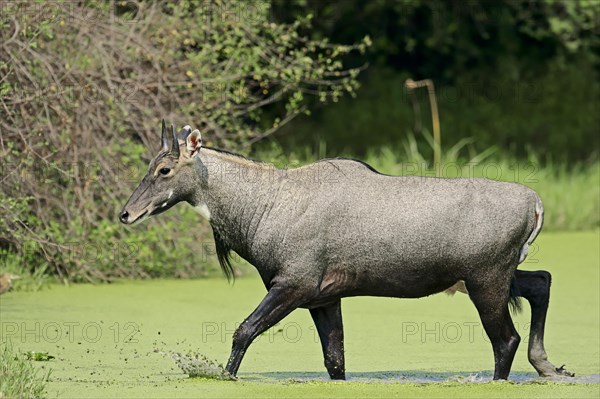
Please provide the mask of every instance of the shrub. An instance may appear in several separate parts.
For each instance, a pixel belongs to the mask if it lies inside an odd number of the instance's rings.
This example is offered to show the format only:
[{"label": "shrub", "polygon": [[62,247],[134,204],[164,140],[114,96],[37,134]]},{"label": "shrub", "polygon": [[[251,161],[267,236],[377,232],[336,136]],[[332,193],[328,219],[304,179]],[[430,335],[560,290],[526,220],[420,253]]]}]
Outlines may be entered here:
[{"label": "shrub", "polygon": [[174,120],[178,125],[191,124],[205,132],[208,144],[217,143],[236,150],[264,138],[307,109],[307,96],[314,96],[323,101],[337,100],[343,93],[355,93],[357,69],[344,69],[340,59],[352,50],[364,50],[367,42],[346,47],[304,37],[298,31],[311,25],[308,17],[289,24],[275,24],[269,20],[269,2],[214,0],[200,4],[192,1],[166,2],[11,2],[4,4],[0,21],[0,129],[1,179],[0,204],[0,247],[20,254],[23,264],[33,269],[45,267],[66,280],[99,281],[121,276],[194,275],[204,274],[208,266],[193,255],[210,239],[209,230],[182,208],[179,213],[130,230],[118,226],[116,214],[144,173],[152,150],[157,148],[160,117]]}]

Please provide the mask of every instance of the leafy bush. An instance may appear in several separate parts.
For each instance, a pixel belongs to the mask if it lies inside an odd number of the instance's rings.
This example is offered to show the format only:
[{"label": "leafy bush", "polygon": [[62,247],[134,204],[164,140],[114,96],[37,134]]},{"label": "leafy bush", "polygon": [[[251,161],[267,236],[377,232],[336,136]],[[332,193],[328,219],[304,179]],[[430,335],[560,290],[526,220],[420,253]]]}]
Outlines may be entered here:
[{"label": "leafy bush", "polygon": [[337,100],[342,94],[355,92],[358,69],[344,69],[340,59],[353,50],[364,51],[369,41],[348,47],[305,37],[298,32],[310,26],[310,17],[288,24],[276,24],[269,20],[269,2],[214,0],[199,5],[195,2],[38,2],[16,1],[3,4],[0,19],[0,153],[2,160],[0,203],[0,248],[18,254],[22,266],[30,271],[45,268],[65,280],[95,281],[124,276],[141,277],[164,275],[179,276],[202,275],[210,266],[193,255],[211,238],[206,226],[198,227],[197,218],[186,210],[130,230],[118,225],[117,213],[143,175],[150,156],[158,146],[160,118],[198,127],[206,134],[208,144],[216,143],[235,150],[266,137],[299,114],[307,111],[307,97],[313,96],[323,101]]}]

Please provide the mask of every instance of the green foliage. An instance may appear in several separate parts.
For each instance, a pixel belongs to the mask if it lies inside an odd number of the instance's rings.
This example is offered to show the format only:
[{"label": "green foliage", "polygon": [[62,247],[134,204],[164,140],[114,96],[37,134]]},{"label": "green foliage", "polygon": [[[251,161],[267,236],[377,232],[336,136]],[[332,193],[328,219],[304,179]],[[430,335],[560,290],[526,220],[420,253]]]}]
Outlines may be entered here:
[{"label": "green foliage", "polygon": [[128,229],[118,223],[117,213],[144,175],[149,158],[156,153],[160,118],[173,119],[178,127],[189,124],[202,129],[206,143],[239,150],[267,136],[303,112],[307,112],[311,97],[316,101],[337,101],[342,95],[356,92],[358,68],[345,68],[341,60],[351,52],[364,53],[369,41],[361,41],[355,45],[335,45],[326,40],[314,40],[300,32],[311,27],[311,17],[299,18],[287,25],[270,20],[270,2],[249,3],[239,0],[211,0],[199,6],[194,2],[120,2],[44,3],[17,1],[3,4],[0,18],[2,45],[0,49],[0,120],[2,168],[0,199],[0,249],[17,255],[10,260],[20,274],[35,274],[44,269],[65,281],[104,281],[116,277],[199,276],[212,269],[212,264],[194,255],[213,243],[208,227],[198,227],[198,218],[183,208],[150,223]]},{"label": "green foliage", "polygon": [[24,359],[22,355],[14,351],[10,343],[3,342],[0,346],[0,398],[38,398],[44,395],[46,387],[51,371],[43,371],[34,367],[30,361]]},{"label": "green foliage", "polygon": [[[201,8],[192,3],[183,2],[166,6],[172,15],[166,22],[166,28],[160,28],[154,40],[161,44],[171,44],[167,51],[175,59],[184,58],[186,79],[174,87],[183,92],[194,90],[189,96],[191,101],[181,103],[178,112],[188,115],[191,120],[204,121],[211,127],[215,128],[221,142],[231,146],[248,145],[269,134],[298,114],[306,111],[306,96],[315,95],[322,101],[336,101],[345,93],[353,94],[357,88],[358,69],[344,69],[340,57],[356,50],[363,54],[369,42],[363,41],[356,45],[333,45],[325,40],[313,40],[301,35],[298,31],[311,28],[311,16],[300,16],[291,24],[277,24],[269,20],[270,6],[268,2],[248,4],[242,1],[216,0]],[[263,111],[265,107],[281,101],[275,114],[269,114],[265,121]],[[266,131],[257,131],[258,126],[264,126]],[[195,21],[188,25],[181,21]]]},{"label": "green foliage", "polygon": [[[568,52],[589,51],[600,44],[600,39],[598,35],[598,14],[600,10],[600,5],[597,0],[581,0],[577,1],[561,0],[544,0],[537,3],[535,8],[523,3],[521,4],[515,3],[513,6],[517,12],[516,17],[520,23],[520,31],[540,41],[549,38],[557,42]],[[589,56],[593,57],[598,62],[597,54],[590,52]]]},{"label": "green foliage", "polygon": [[331,155],[345,148],[356,154],[364,154],[367,147],[394,146],[403,141],[417,118],[426,126],[430,126],[429,105],[421,100],[421,115],[414,115],[411,99],[403,88],[405,79],[432,79],[437,87],[443,142],[455,142],[470,136],[479,152],[494,144],[512,156],[526,159],[529,149],[562,162],[584,161],[598,156],[600,116],[596,109],[600,99],[599,17],[600,2],[593,0],[529,0],[525,1],[505,0],[490,2],[433,0],[383,1],[338,0],[325,2],[312,0],[290,2],[281,0],[275,2],[275,14],[283,20],[311,11],[318,16],[311,34],[316,37],[328,37],[339,42],[352,42],[368,34],[373,43],[367,54],[371,67],[362,77],[356,100],[343,99],[339,104],[313,112],[313,117],[280,132],[277,136],[288,150],[299,145],[326,140]]},{"label": "green foliage", "polygon": [[[436,95],[438,102],[441,127],[442,148],[448,149],[447,143],[455,143],[466,138],[473,141],[470,146],[479,153],[493,146],[512,157],[524,159],[532,152],[540,155],[543,162],[550,160],[563,163],[582,161],[598,158],[600,115],[596,110],[600,93],[600,88],[593,67],[583,59],[562,68],[557,65],[549,66],[545,72],[529,79],[521,79],[519,71],[515,76],[492,74],[476,70],[457,77],[454,83],[436,85]],[[432,125],[426,90],[418,92],[412,97],[404,87],[404,81],[411,76],[405,72],[395,72],[389,68],[373,66],[368,72],[356,99],[343,99],[338,103],[312,113],[311,118],[297,119],[292,126],[286,126],[274,136],[288,152],[311,143],[326,142],[329,157],[343,152],[364,155],[370,147],[399,146],[406,141],[409,132],[413,131],[419,144],[427,145],[420,131]]]},{"label": "green foliage", "polygon": [[445,83],[451,82],[454,78],[474,69],[486,70],[491,74],[521,61],[534,68],[533,73],[558,56],[564,59],[576,54],[583,56],[595,64],[599,62],[597,50],[600,41],[598,19],[600,4],[597,0],[502,0],[491,2],[431,0],[391,1],[373,1],[366,4],[360,0],[336,0],[325,2],[314,0],[274,0],[274,13],[279,19],[287,21],[310,12],[317,15],[311,34],[315,37],[326,37],[342,42],[354,42],[368,33],[374,45],[370,49],[370,57],[377,65],[389,65],[403,71],[411,71],[417,78],[430,77]]}]

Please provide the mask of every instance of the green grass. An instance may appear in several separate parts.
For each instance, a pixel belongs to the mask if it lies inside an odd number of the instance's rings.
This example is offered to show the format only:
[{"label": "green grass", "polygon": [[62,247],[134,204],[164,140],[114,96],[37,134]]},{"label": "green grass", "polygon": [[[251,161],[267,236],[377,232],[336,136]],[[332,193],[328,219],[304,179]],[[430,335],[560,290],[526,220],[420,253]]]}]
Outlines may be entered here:
[{"label": "green grass", "polygon": [[539,382],[526,357],[529,310],[515,317],[516,326],[523,339],[513,366],[509,382],[486,383],[493,373],[493,354],[473,306],[466,295],[447,296],[443,294],[412,300],[361,297],[343,299],[347,382],[330,382],[324,369],[320,347],[308,311],[299,309],[264,334],[248,350],[236,382],[186,377],[168,353],[199,353],[219,362],[227,362],[234,328],[254,309],[266,292],[256,275],[239,279],[230,287],[224,279],[124,281],[113,284],[58,286],[32,293],[15,292],[0,296],[1,329],[2,340],[10,339],[14,347],[24,352],[46,352],[55,358],[35,365],[53,368],[47,388],[48,396],[73,397],[398,397],[600,397],[600,385],[581,383],[600,373],[600,344],[599,249],[600,231],[591,232],[543,233],[521,269],[547,269],[553,274],[552,293],[546,331],[546,347],[551,361],[558,366],[564,364],[578,376],[566,382]]},{"label": "green grass", "polygon": [[34,367],[32,363],[25,354],[13,351],[13,347],[10,343],[2,342],[2,348],[0,348],[0,398],[34,398],[41,397],[44,393],[48,379],[50,374],[50,370],[41,370]]}]

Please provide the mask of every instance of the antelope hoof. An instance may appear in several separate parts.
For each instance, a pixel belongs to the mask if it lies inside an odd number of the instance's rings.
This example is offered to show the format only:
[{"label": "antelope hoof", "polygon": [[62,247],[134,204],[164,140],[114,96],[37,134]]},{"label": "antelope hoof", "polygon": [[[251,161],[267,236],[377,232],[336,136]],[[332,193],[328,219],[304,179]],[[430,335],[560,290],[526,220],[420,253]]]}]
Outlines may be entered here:
[{"label": "antelope hoof", "polygon": [[331,379],[334,380],[345,380],[345,369],[342,367],[336,366],[328,369],[328,373]]},{"label": "antelope hoof", "polygon": [[565,369],[565,365],[563,363],[563,365],[557,368],[556,369],[557,374],[570,377],[574,377],[575,375],[575,373],[569,372],[569,371]]}]

